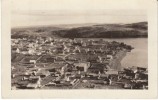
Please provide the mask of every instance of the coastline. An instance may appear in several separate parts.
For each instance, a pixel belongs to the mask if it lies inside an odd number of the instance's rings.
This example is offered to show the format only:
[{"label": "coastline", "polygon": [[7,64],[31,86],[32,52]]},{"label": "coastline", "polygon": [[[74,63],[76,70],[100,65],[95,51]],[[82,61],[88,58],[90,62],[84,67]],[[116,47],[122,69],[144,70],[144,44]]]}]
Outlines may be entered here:
[{"label": "coastline", "polygon": [[115,70],[121,71],[123,69],[123,65],[122,67],[121,62],[124,57],[126,57],[127,51],[127,50],[121,50],[123,51],[119,51],[115,56],[115,58],[110,61],[109,66],[113,69],[117,69]]}]

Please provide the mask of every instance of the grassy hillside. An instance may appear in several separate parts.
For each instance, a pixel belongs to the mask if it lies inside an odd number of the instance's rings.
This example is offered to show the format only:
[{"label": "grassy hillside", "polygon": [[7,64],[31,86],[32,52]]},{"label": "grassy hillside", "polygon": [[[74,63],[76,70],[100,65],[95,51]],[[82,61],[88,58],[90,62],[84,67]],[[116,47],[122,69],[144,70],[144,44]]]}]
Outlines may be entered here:
[{"label": "grassy hillside", "polygon": [[24,28],[12,29],[12,38],[23,37],[35,37],[39,36],[44,37],[53,37],[70,38],[131,38],[146,37],[148,36],[147,31],[147,22],[139,22],[141,23],[123,24],[106,24],[92,25],[80,27],[83,25],[81,25],[78,27],[72,27],[67,28],[68,26],[67,24],[67,27],[59,27],[61,26],[55,27],[40,27]]}]

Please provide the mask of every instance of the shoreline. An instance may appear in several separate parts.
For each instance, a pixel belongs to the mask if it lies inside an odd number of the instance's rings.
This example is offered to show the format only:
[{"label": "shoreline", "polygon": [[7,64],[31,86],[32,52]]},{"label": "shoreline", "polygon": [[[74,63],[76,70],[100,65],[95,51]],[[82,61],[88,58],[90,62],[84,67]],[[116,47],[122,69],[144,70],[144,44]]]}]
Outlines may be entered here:
[{"label": "shoreline", "polygon": [[116,69],[116,70],[120,71],[124,68],[123,67],[121,63],[122,59],[126,56],[127,52],[127,50],[123,50],[121,51],[120,51],[116,54],[114,59],[111,60],[109,64],[112,69]]}]

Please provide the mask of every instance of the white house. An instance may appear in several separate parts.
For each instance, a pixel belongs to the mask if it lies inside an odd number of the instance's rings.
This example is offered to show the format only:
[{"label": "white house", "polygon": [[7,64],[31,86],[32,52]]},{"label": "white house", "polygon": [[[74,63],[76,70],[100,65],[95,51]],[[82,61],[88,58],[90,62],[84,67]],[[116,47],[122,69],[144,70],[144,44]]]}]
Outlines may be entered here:
[{"label": "white house", "polygon": [[111,55],[107,55],[107,58],[111,60],[112,58],[113,60],[113,56]]},{"label": "white house", "polygon": [[35,52],[34,49],[29,49],[28,53],[31,54],[33,54]]},{"label": "white house", "polygon": [[17,47],[16,53],[20,53],[19,47],[18,49]]},{"label": "white house", "polygon": [[30,63],[34,63],[35,65],[36,61],[37,60],[30,60]]}]

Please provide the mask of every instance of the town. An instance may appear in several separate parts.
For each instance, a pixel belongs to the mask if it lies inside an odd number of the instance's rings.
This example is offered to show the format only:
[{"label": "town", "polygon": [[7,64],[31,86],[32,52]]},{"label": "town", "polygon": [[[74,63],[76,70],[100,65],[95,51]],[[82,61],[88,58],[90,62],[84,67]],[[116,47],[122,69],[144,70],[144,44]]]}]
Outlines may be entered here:
[{"label": "town", "polygon": [[40,37],[34,38],[20,38],[12,39],[11,42],[11,86],[13,90],[16,89],[148,89],[148,69],[143,67],[135,66],[130,66],[127,68],[121,68],[121,60],[125,57],[127,52],[131,52],[134,48],[128,45],[114,41],[110,42],[103,39],[96,39],[76,38],[72,39],[64,38]]}]

